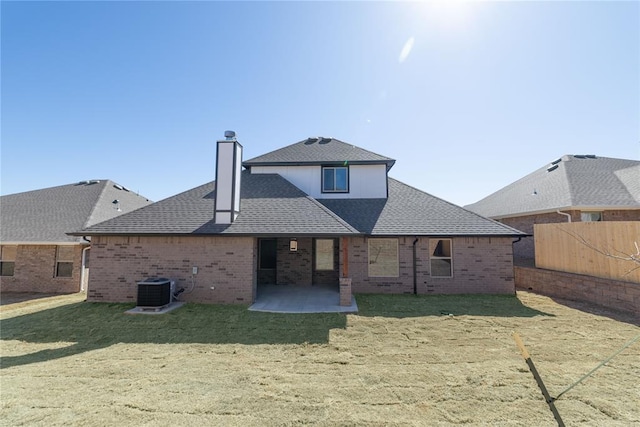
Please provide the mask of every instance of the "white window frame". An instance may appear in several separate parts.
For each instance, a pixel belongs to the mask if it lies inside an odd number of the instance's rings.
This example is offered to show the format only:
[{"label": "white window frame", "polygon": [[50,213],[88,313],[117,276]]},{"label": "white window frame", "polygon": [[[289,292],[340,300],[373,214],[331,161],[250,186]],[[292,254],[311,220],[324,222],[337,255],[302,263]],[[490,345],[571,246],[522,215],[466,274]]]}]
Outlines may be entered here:
[{"label": "white window frame", "polygon": [[[453,250],[453,240],[450,238],[433,238],[429,240],[429,253],[430,257],[429,262],[429,266],[430,276],[433,278],[453,278],[454,273]],[[450,260],[450,275],[444,276],[438,276],[434,275],[432,260]],[[435,255],[433,253],[437,247],[439,241],[449,241],[449,256],[445,256]],[[436,244],[432,244],[433,241]]]},{"label": "white window frame", "polygon": [[[399,267],[400,263],[399,256],[399,238],[369,238],[367,243],[368,249],[368,277],[399,277]],[[372,271],[372,265],[378,264],[378,257],[380,256],[382,248],[372,248],[372,246],[382,242],[389,243],[394,242],[395,246],[394,250],[395,254],[395,272],[392,274],[381,274],[376,271]]]}]

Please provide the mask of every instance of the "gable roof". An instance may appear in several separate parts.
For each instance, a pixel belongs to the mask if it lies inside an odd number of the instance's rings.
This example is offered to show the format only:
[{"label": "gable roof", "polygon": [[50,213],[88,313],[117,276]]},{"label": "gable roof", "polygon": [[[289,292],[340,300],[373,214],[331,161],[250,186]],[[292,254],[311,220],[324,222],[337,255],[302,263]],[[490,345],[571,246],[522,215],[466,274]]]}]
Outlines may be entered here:
[{"label": "gable roof", "polygon": [[[77,183],[2,196],[0,200],[0,240],[3,244],[10,243],[68,243],[82,241],[81,237],[68,236],[67,232],[80,229],[150,204],[149,200],[132,192],[110,180],[93,180]],[[114,205],[113,200],[119,200],[119,205]]]},{"label": "gable roof", "polygon": [[586,208],[591,209],[640,209],[640,161],[581,155],[566,155],[473,204],[466,206],[466,208],[488,217],[498,218],[561,210]]},{"label": "gable roof", "polygon": [[303,165],[344,164],[387,164],[387,171],[394,165],[395,160],[366,150],[333,138],[316,137],[307,139],[254,158],[243,162],[244,167],[260,166]]},{"label": "gable roof", "polygon": [[248,171],[243,171],[241,185],[241,208],[238,218],[230,225],[214,224],[213,219],[215,195],[215,182],[211,182],[130,213],[93,226],[72,234],[83,235],[117,234],[144,235],[157,235],[166,234],[189,235],[313,236],[378,235],[483,235],[517,236],[525,234],[514,229],[473,213],[392,179],[389,180],[389,199],[324,199],[320,201],[310,197],[278,174],[252,174]]}]

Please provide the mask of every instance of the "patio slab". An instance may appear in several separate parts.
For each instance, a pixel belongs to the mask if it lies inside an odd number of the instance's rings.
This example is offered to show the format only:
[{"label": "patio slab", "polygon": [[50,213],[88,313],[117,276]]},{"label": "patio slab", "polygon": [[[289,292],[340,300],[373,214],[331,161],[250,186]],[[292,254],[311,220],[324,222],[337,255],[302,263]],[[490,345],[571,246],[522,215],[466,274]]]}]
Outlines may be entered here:
[{"label": "patio slab", "polygon": [[339,305],[340,299],[339,291],[338,287],[318,286],[263,285],[259,285],[255,303],[248,308],[252,311],[257,311],[283,313],[329,313],[333,312],[354,313],[358,311],[357,303],[352,295],[350,306],[343,306]]}]

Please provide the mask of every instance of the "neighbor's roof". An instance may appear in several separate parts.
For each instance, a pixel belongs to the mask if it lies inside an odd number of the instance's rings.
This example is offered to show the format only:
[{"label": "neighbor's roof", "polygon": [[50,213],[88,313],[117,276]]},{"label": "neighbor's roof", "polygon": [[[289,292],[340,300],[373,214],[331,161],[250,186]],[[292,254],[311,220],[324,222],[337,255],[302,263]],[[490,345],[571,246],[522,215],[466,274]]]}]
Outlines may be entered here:
[{"label": "neighbor's roof", "polygon": [[640,209],[640,161],[592,156],[593,155],[567,155],[541,168],[479,201],[465,207],[487,217],[499,218],[575,208],[627,209],[632,208]]},{"label": "neighbor's roof", "polygon": [[76,234],[98,235],[103,234],[158,235],[162,234],[201,235],[219,234],[226,235],[282,236],[325,235],[337,236],[370,234],[377,235],[469,235],[517,236],[525,234],[512,228],[480,216],[394,180],[389,180],[389,199],[329,200],[317,200],[311,197],[277,174],[252,174],[248,171],[243,171],[241,185],[241,211],[236,220],[230,225],[213,224],[215,182],[209,183],[148,206],[135,212],[96,225]]},{"label": "neighbor's roof", "polygon": [[[77,183],[8,195],[0,197],[0,242],[5,243],[42,243],[46,242],[55,243],[77,242],[82,240],[81,237],[73,237],[65,233],[81,229],[150,204],[149,200],[109,180],[92,180]],[[118,205],[114,204],[113,200],[119,200]]]},{"label": "neighbor's roof", "polygon": [[386,164],[388,170],[394,165],[395,160],[346,143],[333,138],[313,137],[243,162],[244,166],[248,168],[252,166],[297,165],[342,164]]}]

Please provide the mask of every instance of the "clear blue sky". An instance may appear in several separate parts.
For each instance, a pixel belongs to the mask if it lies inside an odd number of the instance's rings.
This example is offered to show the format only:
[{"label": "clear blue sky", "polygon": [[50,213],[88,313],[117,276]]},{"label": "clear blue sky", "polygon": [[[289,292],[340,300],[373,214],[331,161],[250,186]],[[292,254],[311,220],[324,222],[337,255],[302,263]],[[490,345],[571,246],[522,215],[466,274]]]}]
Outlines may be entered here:
[{"label": "clear blue sky", "polygon": [[214,179],[215,142],[228,129],[236,131],[248,159],[312,136],[331,136],[398,160],[389,175],[459,205],[472,203],[564,154],[585,154],[634,159],[640,158],[640,2],[493,2],[448,4],[428,2],[1,2],[1,138],[1,193],[7,194],[92,179],[111,179],[157,201]]}]

